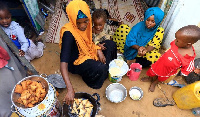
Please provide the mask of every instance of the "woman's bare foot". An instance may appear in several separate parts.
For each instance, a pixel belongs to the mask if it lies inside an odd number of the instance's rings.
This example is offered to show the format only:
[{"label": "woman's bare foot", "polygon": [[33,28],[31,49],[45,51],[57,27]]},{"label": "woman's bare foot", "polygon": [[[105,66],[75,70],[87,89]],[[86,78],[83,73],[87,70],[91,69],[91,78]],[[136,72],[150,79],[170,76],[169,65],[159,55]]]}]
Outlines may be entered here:
[{"label": "woman's bare foot", "polygon": [[144,77],[140,79],[142,80],[140,81],[145,82],[152,82],[153,81],[153,77]]}]

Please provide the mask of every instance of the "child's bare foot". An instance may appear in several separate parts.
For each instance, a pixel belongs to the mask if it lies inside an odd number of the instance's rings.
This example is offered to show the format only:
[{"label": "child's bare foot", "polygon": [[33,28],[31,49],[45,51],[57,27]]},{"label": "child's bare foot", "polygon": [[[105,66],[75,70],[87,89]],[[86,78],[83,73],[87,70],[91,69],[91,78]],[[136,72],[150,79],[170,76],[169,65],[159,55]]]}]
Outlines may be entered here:
[{"label": "child's bare foot", "polygon": [[141,81],[144,82],[152,82],[153,80],[153,78],[151,77],[145,77],[141,78]]},{"label": "child's bare foot", "polygon": [[149,88],[149,91],[154,92],[155,88],[156,85],[152,84],[151,84]]},{"label": "child's bare foot", "polygon": [[154,92],[155,88],[159,81],[158,80],[157,78],[156,80],[152,82],[149,88],[149,91]]}]

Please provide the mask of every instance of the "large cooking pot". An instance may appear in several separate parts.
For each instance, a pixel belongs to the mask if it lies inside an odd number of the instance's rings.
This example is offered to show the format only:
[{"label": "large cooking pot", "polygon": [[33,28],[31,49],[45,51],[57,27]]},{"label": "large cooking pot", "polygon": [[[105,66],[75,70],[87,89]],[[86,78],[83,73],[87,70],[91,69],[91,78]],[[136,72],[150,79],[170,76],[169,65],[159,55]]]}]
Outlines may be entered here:
[{"label": "large cooking pot", "polygon": [[[17,103],[17,99],[21,96],[20,95],[19,93],[15,93],[14,91],[17,84],[19,84],[23,81],[28,80],[36,81],[42,84],[43,88],[45,88],[45,90],[47,93],[45,94],[48,94],[49,87],[48,82],[45,78],[40,75],[41,76],[37,75],[31,75],[33,76],[29,76],[25,78],[24,78],[16,84],[12,91],[11,95],[11,99],[12,103],[14,106],[15,107],[19,109],[27,109],[21,104]],[[33,106],[32,108],[34,108]]]},{"label": "large cooking pot", "polygon": [[[75,93],[75,98],[81,98],[88,99],[93,105],[93,110],[91,116],[91,117],[95,117],[95,116],[98,112],[100,109],[100,103],[99,102],[100,98],[99,94],[95,93],[92,95],[89,94],[84,92],[77,92],[79,93]],[[64,103],[63,106],[63,112],[62,110],[63,114],[62,112],[63,117],[72,117],[69,115],[71,115],[69,111],[69,105],[68,105]],[[95,95],[97,99],[94,98]]]}]

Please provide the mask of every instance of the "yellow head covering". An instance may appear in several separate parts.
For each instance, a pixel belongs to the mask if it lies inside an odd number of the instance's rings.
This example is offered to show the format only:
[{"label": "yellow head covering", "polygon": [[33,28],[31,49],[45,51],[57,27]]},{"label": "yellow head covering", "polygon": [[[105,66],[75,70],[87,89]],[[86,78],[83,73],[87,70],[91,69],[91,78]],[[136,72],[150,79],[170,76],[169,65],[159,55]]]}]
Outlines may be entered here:
[{"label": "yellow head covering", "polygon": [[[60,40],[59,45],[61,48],[62,42],[62,37],[64,32],[66,31],[70,31],[75,38],[78,48],[79,52],[79,56],[77,60],[74,61],[74,65],[78,65],[82,63],[86,60],[89,59],[98,60],[97,53],[97,49],[100,49],[100,47],[95,45],[92,41],[92,25],[90,12],[89,7],[86,2],[85,2],[81,0],[73,0],[67,5],[66,10],[69,19],[69,23],[65,24],[61,29],[60,34]],[[88,17],[89,21],[87,28],[85,31],[80,31],[77,27],[76,23],[78,12],[80,10]]]}]

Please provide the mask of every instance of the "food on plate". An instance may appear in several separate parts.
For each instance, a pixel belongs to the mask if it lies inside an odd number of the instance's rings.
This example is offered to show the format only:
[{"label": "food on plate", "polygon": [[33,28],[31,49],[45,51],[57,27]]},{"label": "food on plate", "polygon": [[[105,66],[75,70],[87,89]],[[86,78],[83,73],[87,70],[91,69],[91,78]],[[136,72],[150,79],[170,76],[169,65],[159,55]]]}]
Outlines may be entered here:
[{"label": "food on plate", "polygon": [[124,62],[123,60],[115,59],[114,61],[118,67],[119,66],[121,68],[123,66]]},{"label": "food on plate", "polygon": [[113,76],[119,76],[117,75],[121,74],[121,70],[117,67],[113,67],[109,69],[109,72],[113,78]]},{"label": "food on plate", "polygon": [[74,99],[73,108],[69,107],[71,108],[71,113],[78,115],[80,117],[90,117],[93,107],[93,106],[89,100],[87,99],[82,99],[84,98],[78,99],[76,98]]},{"label": "food on plate", "polygon": [[22,86],[17,84],[15,89],[14,92],[19,93],[21,94],[23,90]]},{"label": "food on plate", "polygon": [[45,88],[43,88],[42,84],[36,81],[28,80],[24,80],[26,81],[23,81],[19,84],[17,84],[14,91],[15,93],[19,93],[20,95],[21,96],[17,99],[17,103],[19,103],[23,105],[25,106],[23,107],[28,107],[30,108],[35,106],[34,104],[38,103],[44,100],[45,97],[47,92],[46,92]]},{"label": "food on plate", "polygon": [[26,90],[28,88],[26,82],[27,81],[22,81],[21,84],[23,88],[23,90]]},{"label": "food on plate", "polygon": [[86,108],[89,108],[94,106],[89,102],[91,101],[87,101],[87,103],[85,105]]},{"label": "food on plate", "polygon": [[134,100],[139,100],[142,94],[141,93],[138,89],[132,89],[130,92],[130,97]]}]

